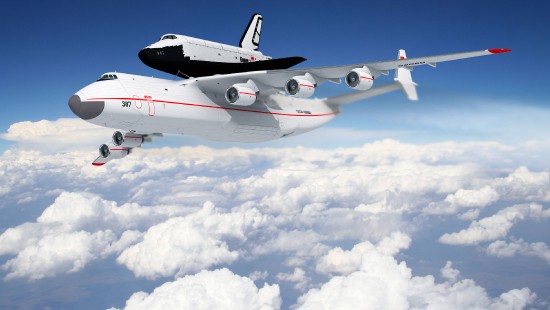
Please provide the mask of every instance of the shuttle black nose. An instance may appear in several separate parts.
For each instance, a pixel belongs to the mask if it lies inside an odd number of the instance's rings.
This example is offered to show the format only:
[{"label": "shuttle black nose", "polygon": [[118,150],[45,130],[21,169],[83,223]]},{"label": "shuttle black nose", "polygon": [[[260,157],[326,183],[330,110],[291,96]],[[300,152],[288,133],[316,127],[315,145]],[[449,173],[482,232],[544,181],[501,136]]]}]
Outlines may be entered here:
[{"label": "shuttle black nose", "polygon": [[150,53],[151,53],[150,49],[146,48],[144,49],[142,49],[138,54],[139,59],[145,64],[148,64],[150,61],[151,57]]},{"label": "shuttle black nose", "polygon": [[105,101],[81,101],[81,98],[77,95],[73,95],[69,100],[68,104],[72,112],[83,120],[87,120],[92,119],[98,116],[103,112],[105,105]]}]

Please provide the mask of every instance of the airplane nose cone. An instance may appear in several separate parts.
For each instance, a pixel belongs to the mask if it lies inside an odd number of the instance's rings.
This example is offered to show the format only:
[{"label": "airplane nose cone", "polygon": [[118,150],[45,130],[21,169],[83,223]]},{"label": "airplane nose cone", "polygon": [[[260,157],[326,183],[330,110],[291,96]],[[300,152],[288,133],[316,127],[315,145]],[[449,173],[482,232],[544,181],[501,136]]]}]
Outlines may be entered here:
[{"label": "airplane nose cone", "polygon": [[68,104],[72,112],[83,120],[87,120],[92,119],[98,116],[103,112],[105,105],[105,101],[82,101],[79,95],[73,95],[69,100]]}]

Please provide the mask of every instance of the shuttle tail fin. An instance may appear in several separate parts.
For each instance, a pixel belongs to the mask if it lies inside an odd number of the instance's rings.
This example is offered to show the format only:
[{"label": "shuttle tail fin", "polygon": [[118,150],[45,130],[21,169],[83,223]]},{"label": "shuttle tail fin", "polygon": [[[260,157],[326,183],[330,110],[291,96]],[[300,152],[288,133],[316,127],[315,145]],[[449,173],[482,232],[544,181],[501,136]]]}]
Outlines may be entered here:
[{"label": "shuttle tail fin", "polygon": [[244,32],[240,41],[240,47],[246,49],[253,50],[255,51],[259,49],[260,37],[262,25],[262,21],[263,19],[261,14],[256,13],[252,17],[245,31]]}]

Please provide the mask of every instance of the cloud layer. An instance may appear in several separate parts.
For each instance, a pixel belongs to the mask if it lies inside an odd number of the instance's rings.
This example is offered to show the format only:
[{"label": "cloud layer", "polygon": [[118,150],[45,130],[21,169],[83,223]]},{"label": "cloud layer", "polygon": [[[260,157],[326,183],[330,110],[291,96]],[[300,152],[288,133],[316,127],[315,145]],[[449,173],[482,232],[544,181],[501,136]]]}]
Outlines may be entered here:
[{"label": "cloud layer", "polygon": [[[519,309],[537,302],[534,289],[513,286],[499,287],[500,294],[492,296],[474,279],[465,279],[450,261],[467,269],[465,257],[451,257],[445,253],[445,247],[476,246],[487,261],[522,255],[548,263],[548,235],[525,236],[516,228],[522,223],[545,223],[550,216],[550,175],[546,161],[533,155],[545,153],[550,147],[549,143],[539,141],[513,146],[492,142],[460,143],[450,142],[421,145],[406,144],[393,140],[376,141],[360,147],[329,150],[302,147],[245,149],[241,148],[214,149],[205,146],[137,150],[127,157],[99,168],[89,165],[95,154],[76,150],[65,135],[69,130],[77,141],[104,140],[110,136],[69,120],[15,123],[3,137],[17,143],[0,156],[0,209],[15,214],[18,209],[32,210],[35,216],[27,216],[17,224],[7,221],[0,223],[7,228],[0,233],[0,253],[5,286],[18,278],[34,283],[77,273],[86,273],[91,264],[113,263],[134,275],[138,281],[166,281],[149,293],[142,292],[120,297],[117,303],[131,308],[210,307],[225,303],[233,308],[275,309],[293,305],[309,309],[332,308],[358,302],[376,308],[476,307]],[[417,275],[409,262],[416,243],[434,239],[429,249],[444,259],[429,274]],[[300,299],[287,297],[289,290]],[[530,161],[523,160],[528,152]]]}]

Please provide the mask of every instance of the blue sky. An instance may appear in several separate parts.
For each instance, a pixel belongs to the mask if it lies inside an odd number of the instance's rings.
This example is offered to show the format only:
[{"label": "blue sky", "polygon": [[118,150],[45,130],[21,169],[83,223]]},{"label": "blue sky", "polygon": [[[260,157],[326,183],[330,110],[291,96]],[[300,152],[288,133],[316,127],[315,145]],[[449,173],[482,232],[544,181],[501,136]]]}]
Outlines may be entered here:
[{"label": "blue sky", "polygon": [[[174,32],[236,45],[251,14],[262,11],[265,20],[260,51],[275,57],[299,55],[309,59],[302,66],[332,65],[394,58],[398,49],[407,49],[409,57],[499,47],[513,48],[512,54],[441,64],[438,69],[420,68],[414,72],[414,77],[421,86],[421,114],[430,113],[429,105],[450,106],[454,104],[439,101],[449,97],[462,96],[505,101],[525,105],[547,105],[550,98],[543,85],[549,64],[544,61],[550,48],[547,38],[550,32],[545,13],[550,5],[544,1],[535,1],[527,5],[512,1],[463,1],[442,4],[438,1],[409,2],[405,1],[379,2],[362,2],[352,5],[329,2],[306,1],[283,3],[262,1],[234,2],[218,1],[207,5],[183,1],[166,1],[153,5],[149,2],[101,1],[90,3],[58,1],[54,4],[33,1],[12,3],[0,12],[3,46],[2,57],[4,100],[13,103],[11,111],[0,116],[0,129],[4,130],[14,121],[49,119],[73,116],[65,103],[70,95],[91,82],[102,73],[110,70],[163,77],[167,76],[141,64],[136,53],[165,33]],[[319,95],[344,92],[346,88],[326,89]],[[400,105],[405,110],[407,104],[404,100]],[[361,106],[353,109],[371,109]],[[396,96],[393,101],[403,99]]]},{"label": "blue sky", "polygon": [[[213,1],[100,1],[86,2],[62,1],[23,1],[5,4],[0,14],[3,111],[0,122],[0,307],[107,308],[136,304],[151,309],[175,296],[160,294],[168,285],[181,296],[194,296],[208,307],[218,300],[248,308],[236,296],[273,308],[320,303],[332,308],[357,300],[374,308],[430,305],[496,307],[511,299],[535,307],[548,307],[550,292],[550,236],[546,228],[550,219],[550,126],[550,97],[547,86],[550,27],[548,1],[519,2],[515,1],[392,1],[345,3],[334,1]],[[94,127],[73,116],[66,102],[70,96],[105,72],[114,71],[173,78],[142,65],[136,53],[166,33],[177,33],[236,45],[252,13],[264,14],[260,51],[273,57],[302,56],[309,59],[299,66],[322,66],[392,59],[402,47],[409,57],[501,47],[513,49],[511,53],[439,64],[437,68],[417,67],[412,74],[419,87],[420,102],[409,102],[400,92],[349,105],[332,124],[304,136],[254,145],[210,142],[191,137],[167,136],[100,171],[89,165],[99,143],[107,142],[113,130]],[[320,98],[349,91],[345,86],[326,83],[316,91]],[[384,289],[371,289],[375,283],[384,283]],[[223,290],[229,287],[238,288],[239,294]],[[183,307],[185,300],[171,300]],[[391,76],[376,82],[391,82]],[[333,300],[331,296],[354,297]],[[189,290],[199,285],[204,291]]]}]

